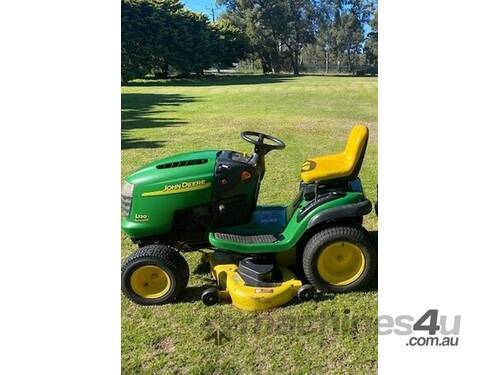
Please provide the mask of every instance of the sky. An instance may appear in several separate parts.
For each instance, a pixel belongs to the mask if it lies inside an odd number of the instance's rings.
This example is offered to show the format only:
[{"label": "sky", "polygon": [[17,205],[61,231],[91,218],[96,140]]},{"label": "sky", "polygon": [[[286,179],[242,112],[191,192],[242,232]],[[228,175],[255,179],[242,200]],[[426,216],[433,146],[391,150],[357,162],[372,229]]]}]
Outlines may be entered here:
[{"label": "sky", "polygon": [[213,7],[216,17],[221,12],[222,8],[216,5],[216,0],[181,0],[182,3],[189,9],[195,12],[201,12],[206,14],[211,20],[212,16],[212,9]]}]

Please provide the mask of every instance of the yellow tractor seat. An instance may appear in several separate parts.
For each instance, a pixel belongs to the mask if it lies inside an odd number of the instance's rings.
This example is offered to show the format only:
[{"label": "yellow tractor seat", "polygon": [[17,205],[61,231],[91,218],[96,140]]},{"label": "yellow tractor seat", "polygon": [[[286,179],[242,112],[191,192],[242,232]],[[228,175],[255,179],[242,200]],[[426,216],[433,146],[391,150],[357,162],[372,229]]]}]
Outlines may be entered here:
[{"label": "yellow tractor seat", "polygon": [[368,139],[368,128],[363,125],[355,125],[351,131],[345,149],[341,153],[335,154],[331,154],[317,157],[306,160],[303,165],[301,171],[301,179],[306,183],[310,183],[320,181],[326,181],[339,179],[346,180],[351,180],[356,178],[362,165]]}]

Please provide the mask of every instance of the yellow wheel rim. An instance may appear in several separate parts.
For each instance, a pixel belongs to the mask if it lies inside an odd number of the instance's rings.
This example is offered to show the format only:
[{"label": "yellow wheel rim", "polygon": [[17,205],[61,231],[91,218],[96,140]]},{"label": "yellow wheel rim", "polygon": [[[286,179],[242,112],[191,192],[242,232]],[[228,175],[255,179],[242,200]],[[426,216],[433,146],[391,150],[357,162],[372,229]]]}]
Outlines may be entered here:
[{"label": "yellow wheel rim", "polygon": [[133,272],[130,278],[130,284],[133,291],[142,298],[150,299],[162,297],[169,291],[171,284],[170,276],[160,267],[152,265],[147,265],[140,267]]},{"label": "yellow wheel rim", "polygon": [[356,281],[362,274],[365,269],[366,259],[361,249],[353,243],[341,241],[333,243],[324,248],[318,258],[318,271],[322,279],[335,286],[342,286],[350,284]]}]

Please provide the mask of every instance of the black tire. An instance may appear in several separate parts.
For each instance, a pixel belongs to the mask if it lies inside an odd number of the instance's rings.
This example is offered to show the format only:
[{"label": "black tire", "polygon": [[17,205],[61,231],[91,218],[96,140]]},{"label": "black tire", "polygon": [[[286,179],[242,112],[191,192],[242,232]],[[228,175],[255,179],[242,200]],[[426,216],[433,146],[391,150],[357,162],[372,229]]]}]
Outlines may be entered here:
[{"label": "black tire", "polygon": [[[375,274],[377,266],[377,255],[376,250],[370,240],[367,231],[360,227],[340,226],[338,227],[329,227],[313,235],[307,243],[304,251],[302,260],[304,272],[310,283],[320,291],[340,293],[347,292],[359,289],[366,285],[372,278]],[[337,242],[346,242],[354,245],[361,250],[364,260],[364,268],[360,275],[351,283],[344,285],[335,285],[322,278],[318,270],[318,258],[327,246]]]},{"label": "black tire", "polygon": [[[121,284],[123,294],[132,301],[141,305],[159,305],[172,302],[182,295],[187,285],[189,278],[189,268],[187,263],[183,256],[178,253],[174,248],[168,246],[155,244],[142,247],[127,258],[123,264],[121,272]],[[144,266],[154,266],[159,268],[168,275],[169,283],[169,287],[165,294],[158,297],[145,297],[138,294],[133,288],[131,284],[131,278],[135,271]]]},{"label": "black tire", "polygon": [[201,297],[202,302],[207,306],[215,305],[219,300],[217,288],[214,287],[206,289],[202,294]]},{"label": "black tire", "polygon": [[314,298],[316,290],[315,290],[314,286],[313,286],[309,284],[305,284],[300,287],[297,292],[297,296],[300,301],[305,302],[312,300]]},{"label": "black tire", "polygon": [[351,219],[354,224],[357,225],[362,226],[363,224],[364,217],[362,216],[358,216],[360,217],[355,217]]}]

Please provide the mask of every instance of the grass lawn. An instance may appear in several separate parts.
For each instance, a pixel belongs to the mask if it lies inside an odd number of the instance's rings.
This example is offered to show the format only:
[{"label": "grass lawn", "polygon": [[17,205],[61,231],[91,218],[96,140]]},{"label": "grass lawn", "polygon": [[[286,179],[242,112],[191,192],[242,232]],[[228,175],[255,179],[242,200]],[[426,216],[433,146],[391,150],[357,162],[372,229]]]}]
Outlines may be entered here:
[{"label": "grass lawn", "polygon": [[[173,80],[158,82],[139,82],[122,88],[122,171],[123,177],[147,162],[172,154],[201,149],[228,149],[251,152],[251,146],[238,137],[241,130],[255,130],[274,135],[286,142],[286,150],[271,152],[266,158],[266,175],[261,188],[259,204],[288,203],[297,192],[300,168],[305,158],[342,150],[351,126],[361,122],[370,128],[370,140],[361,174],[366,195],[374,202],[376,198],[377,170],[377,79],[360,77],[282,76],[231,76],[200,80]],[[226,303],[206,308],[199,299],[201,292],[212,283],[209,276],[198,269],[200,254],[192,253],[186,255],[191,271],[187,294],[178,303],[156,307],[141,307],[122,297],[122,373],[187,374],[315,374],[322,373],[345,374],[368,374],[377,372],[377,290],[376,281],[366,291],[323,297],[317,301],[291,305],[260,313],[244,313]],[[129,255],[136,247],[122,235],[122,257]],[[373,212],[364,222],[367,229],[377,231],[377,218]],[[223,334],[218,346],[210,336],[217,331]]]}]

